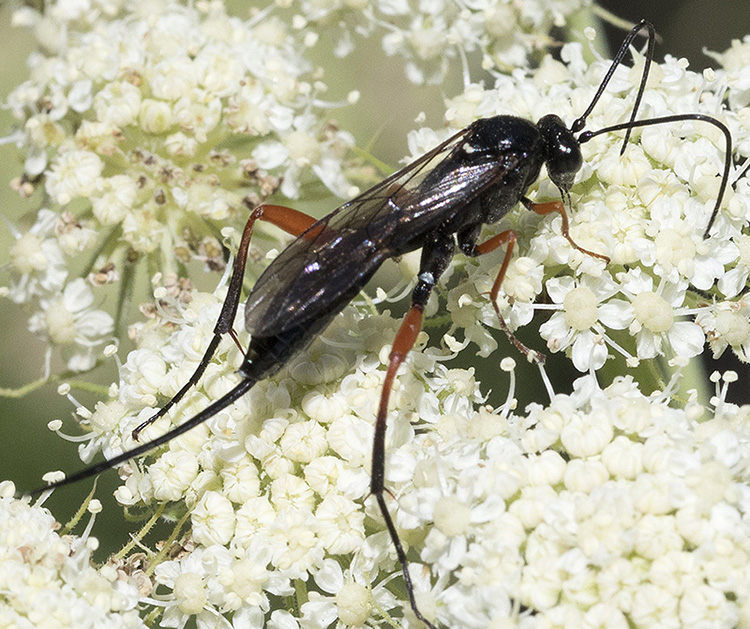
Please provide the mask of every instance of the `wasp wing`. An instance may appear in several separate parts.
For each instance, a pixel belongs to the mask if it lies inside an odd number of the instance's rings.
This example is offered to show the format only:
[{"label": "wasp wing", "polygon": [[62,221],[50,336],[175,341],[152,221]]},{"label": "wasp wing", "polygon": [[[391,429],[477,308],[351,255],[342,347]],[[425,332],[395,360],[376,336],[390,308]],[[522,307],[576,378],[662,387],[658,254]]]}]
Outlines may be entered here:
[{"label": "wasp wing", "polygon": [[507,160],[501,161],[487,157],[475,159],[475,164],[453,158],[465,143],[473,127],[468,127],[409,165],[335,210],[314,224],[280,253],[259,278],[248,297],[245,313],[246,327],[251,334],[261,337],[274,336],[282,332],[308,325],[326,315],[335,314],[361,290],[386,258],[422,247],[424,235],[447,221],[514,165]]}]

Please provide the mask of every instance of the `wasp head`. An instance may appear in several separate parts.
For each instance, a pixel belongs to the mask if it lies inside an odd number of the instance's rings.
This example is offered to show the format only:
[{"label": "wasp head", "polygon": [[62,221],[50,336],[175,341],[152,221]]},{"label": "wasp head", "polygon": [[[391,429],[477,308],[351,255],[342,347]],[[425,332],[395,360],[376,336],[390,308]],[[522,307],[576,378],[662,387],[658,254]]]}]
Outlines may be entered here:
[{"label": "wasp head", "polygon": [[552,113],[543,117],[538,121],[537,126],[544,145],[544,158],[550,178],[561,191],[567,193],[574,183],[576,174],[580,169],[583,162],[579,144],[572,131],[566,127],[562,119]]}]

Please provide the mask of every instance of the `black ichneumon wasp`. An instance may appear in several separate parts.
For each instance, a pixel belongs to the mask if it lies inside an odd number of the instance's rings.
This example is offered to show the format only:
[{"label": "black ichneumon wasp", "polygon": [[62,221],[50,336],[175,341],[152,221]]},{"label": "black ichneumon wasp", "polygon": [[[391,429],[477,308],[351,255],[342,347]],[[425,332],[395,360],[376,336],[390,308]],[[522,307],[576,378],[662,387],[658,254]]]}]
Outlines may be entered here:
[{"label": "black ichneumon wasp", "polygon": [[[297,237],[264,271],[247,297],[245,325],[252,338],[239,371],[242,379],[231,391],[188,420],[155,439],[108,460],[82,470],[35,493],[89,478],[153,449],[204,422],[248,392],[259,381],[279,371],[295,353],[308,345],[357,294],[385,260],[421,248],[420,271],[410,307],[394,340],[375,422],[370,492],[376,500],[401,565],[411,610],[427,627],[435,627],[418,609],[404,549],[385,501],[385,437],[388,402],[397,371],[414,344],[421,327],[422,314],[433,289],[453,257],[457,245],[466,256],[479,256],[506,244],[506,253],[489,295],[504,330],[522,351],[528,353],[504,325],[496,299],[517,239],[513,230],[504,231],[479,244],[481,226],[499,221],[518,203],[540,214],[556,212],[562,216],[562,232],[572,246],[586,254],[609,260],[603,255],[582,249],[570,238],[564,202],[533,203],[524,195],[537,179],[543,163],[565,202],[582,163],[580,145],[603,133],[626,130],[622,153],[634,128],[690,120],[708,122],[723,132],[726,142],[725,163],[719,193],[703,237],[707,237],[718,213],[728,181],[732,150],[729,129],[716,119],[702,114],[681,114],[636,121],[652,61],[655,36],[653,26],[644,19],[628,33],[586,111],[567,128],[559,117],[550,113],[535,123],[506,114],[476,121],[420,158],[319,220],[283,206],[267,204],[255,208],[245,226],[228,287],[228,293],[207,350],[191,378],[165,406],[133,432],[134,439],[142,429],[174,407],[201,377],[215,353],[223,334],[231,334],[239,303],[248,249],[255,221],[266,220]],[[637,35],[645,29],[648,34],[648,47],[642,76],[629,121],[594,131],[584,131],[586,121]]]}]

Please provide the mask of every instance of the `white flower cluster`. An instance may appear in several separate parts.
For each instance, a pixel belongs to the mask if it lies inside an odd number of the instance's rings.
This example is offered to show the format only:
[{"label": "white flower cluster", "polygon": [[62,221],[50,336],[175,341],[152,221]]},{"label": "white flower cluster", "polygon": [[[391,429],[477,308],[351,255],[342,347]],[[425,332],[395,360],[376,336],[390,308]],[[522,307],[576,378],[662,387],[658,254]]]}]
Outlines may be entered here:
[{"label": "white flower cluster", "polygon": [[102,627],[137,629],[146,627],[135,608],[140,599],[138,589],[124,573],[108,566],[97,569],[91,565],[91,552],[97,548],[97,539],[90,537],[77,538],[69,535],[60,536],[57,532],[60,526],[45,508],[30,505],[27,499],[21,500],[14,498],[15,487],[8,480],[0,483],[0,555],[0,626],[27,629],[39,628],[62,629],[71,627],[98,629]]},{"label": "white flower cluster", "polygon": [[336,42],[334,52],[339,56],[345,56],[354,48],[356,36],[370,37],[381,36],[383,49],[388,56],[398,55],[406,59],[406,75],[415,83],[441,83],[452,60],[465,53],[480,53],[483,68],[505,71],[515,67],[527,67],[530,53],[544,49],[551,43],[550,30],[554,27],[563,27],[571,15],[591,5],[591,0],[556,0],[544,2],[509,2],[505,0],[473,0],[460,2],[451,0],[375,0],[371,2],[340,0],[302,0],[295,2],[276,0],[280,6],[290,6],[301,13],[295,20],[299,27],[309,29],[311,37],[317,37],[321,26],[326,25],[326,42],[331,38]]},{"label": "white flower cluster", "polygon": [[41,209],[33,226],[24,235],[14,229],[16,241],[10,248],[10,266],[14,274],[11,285],[0,289],[0,293],[11,298],[16,303],[34,303],[37,309],[29,319],[29,329],[49,343],[48,357],[53,347],[60,348],[65,356],[68,368],[75,371],[90,369],[95,363],[95,349],[112,336],[114,325],[113,316],[102,310],[94,308],[94,294],[90,286],[81,277],[69,281],[69,272],[65,265],[70,257],[82,252],[95,238],[94,232],[80,223],[68,212],[58,214],[48,209]]},{"label": "white flower cluster", "polygon": [[59,0],[40,14],[28,7],[16,11],[15,22],[32,28],[42,47],[30,57],[31,77],[11,93],[6,102],[21,126],[18,143],[25,158],[25,175],[15,184],[21,194],[31,194],[38,182],[44,187],[46,208],[41,209],[29,231],[14,231],[16,242],[10,250],[10,283],[2,291],[17,303],[33,303],[36,312],[29,326],[56,347],[71,348],[68,368],[82,370],[94,364],[93,348],[110,338],[115,324],[108,313],[93,308],[94,295],[73,273],[80,273],[93,287],[117,283],[138,260],[146,259],[151,269],[176,270],[196,258],[212,269],[223,268],[222,246],[216,237],[222,227],[241,224],[251,207],[278,190],[288,197],[297,197],[302,186],[321,181],[338,195],[346,195],[350,187],[342,171],[342,160],[352,143],[351,137],[321,116],[325,85],[316,79],[315,68],[298,53],[300,45],[288,27],[267,11],[245,21],[228,15],[222,2],[199,2],[193,7],[136,0],[113,2]]},{"label": "white flower cluster", "polygon": [[[189,615],[198,615],[198,622],[208,622],[218,613],[231,615],[237,625],[259,627],[293,617],[270,604],[275,597],[309,592],[310,601],[301,605],[300,626],[316,627],[319,618],[348,613],[340,608],[356,604],[340,594],[345,580],[353,600],[366,595],[362,623],[371,616],[373,595],[382,614],[394,608],[400,615],[400,601],[381,583],[399,574],[388,538],[376,509],[363,506],[369,490],[372,429],[388,353],[383,349],[395,333],[399,322],[387,315],[365,316],[350,307],[306,353],[275,378],[258,383],[249,394],[199,427],[174,440],[147,467],[141,462],[126,466],[127,479],[115,496],[124,505],[173,502],[176,512],[189,508],[193,551],[156,567],[153,599],[165,608],[162,626],[182,626]],[[108,458],[136,445],[130,432],[186,381],[206,347],[221,306],[221,298],[196,291],[187,307],[172,303],[167,312],[133,331],[138,346],[121,370],[122,381],[111,402],[99,403],[88,421],[92,443],[84,447],[86,460],[100,447]],[[470,372],[448,370],[436,363],[436,349],[414,357],[413,365],[425,374],[435,370],[428,389],[422,376],[401,375],[394,397],[399,417],[389,431],[388,446],[413,442],[415,431],[409,419],[435,423],[446,408],[465,417],[480,399]],[[202,380],[177,408],[145,430],[140,439],[142,443],[190,416],[236,385],[241,355],[230,339],[226,339]],[[344,599],[335,604],[320,598],[321,590]]]},{"label": "white flower cluster", "polygon": [[[663,64],[653,64],[638,119],[682,113],[706,113],[725,123],[733,134],[739,166],[733,169],[721,209],[708,239],[703,236],[717,197],[724,156],[724,138],[713,125],[693,121],[638,128],[621,158],[622,133],[603,134],[582,147],[585,161],[572,192],[571,235],[582,247],[610,257],[609,264],[575,250],[562,236],[559,216],[542,218],[530,212],[513,212],[492,231],[511,228],[519,232],[519,254],[512,260],[501,289],[500,306],[513,330],[530,322],[536,309],[554,311],[540,330],[551,352],[568,350],[578,370],[600,369],[611,354],[622,354],[630,365],[658,356],[689,358],[700,354],[707,340],[717,356],[728,346],[745,360],[750,350],[750,297],[747,293],[749,238],[745,230],[750,218],[750,180],[741,172],[750,149],[750,130],[743,97],[747,72],[729,69],[701,75],[688,71],[686,61],[668,57]],[[463,128],[474,120],[504,112],[535,121],[547,113],[557,113],[569,124],[586,109],[610,62],[602,60],[589,66],[583,61],[580,44],[567,44],[561,51],[565,64],[547,57],[537,72],[528,75],[521,71],[498,78],[494,90],[474,86],[449,102],[446,117],[452,128]],[[495,313],[485,297],[497,274],[499,253],[467,263],[480,268],[449,291],[448,306],[454,321],[486,355],[497,346],[487,327],[497,326]],[[643,63],[641,58],[634,69],[620,67],[588,120],[587,128],[594,130],[628,120]],[[411,134],[409,145],[416,156],[434,145],[453,131],[436,132],[425,128]],[[530,195],[540,200],[559,198],[559,193],[544,176]],[[544,291],[553,303],[534,305]],[[722,108],[726,98],[734,109]]]},{"label": "white flower cluster", "polygon": [[[647,397],[626,377],[602,391],[591,374],[577,381],[573,395],[555,395],[550,405],[515,414],[512,400],[498,413],[486,407],[471,370],[446,368],[445,354],[419,341],[394,385],[386,450],[386,497],[408,555],[420,610],[437,625],[456,627],[732,627],[750,624],[750,438],[748,410],[727,404],[718,390],[709,419],[693,397],[681,408],[670,407],[670,390]],[[145,257],[165,274],[196,256],[219,265],[218,245],[206,236],[235,217],[243,195],[296,194],[309,167],[332,189],[344,188],[340,158],[349,138],[313,115],[317,86],[304,80],[311,70],[297,55],[293,37],[271,16],[244,22],[227,17],[220,3],[197,3],[197,12],[165,3],[157,14],[139,3],[80,2],[58,2],[46,16],[21,12],[56,53],[36,58],[35,76],[11,98],[26,125],[29,175],[44,174],[45,192],[58,210],[44,210],[11,252],[14,280],[7,292],[17,301],[41,304],[31,326],[55,343],[94,347],[111,327],[82,279],[69,280],[67,261],[78,253],[99,251],[92,282],[109,284],[128,255]],[[164,626],[181,627],[194,616],[198,624],[284,629],[356,626],[420,626],[408,610],[399,563],[369,490],[373,423],[398,319],[348,307],[312,346],[240,400],[158,451],[122,467],[117,499],[124,506],[165,504],[170,518],[189,517],[190,527],[180,551],[155,567],[153,591],[141,593],[140,604]],[[520,244],[501,289],[500,307],[514,329],[529,322],[536,310],[554,310],[540,330],[551,351],[567,350],[579,371],[596,370],[618,353],[631,364],[664,355],[686,361],[709,344],[717,355],[729,346],[743,358],[750,352],[749,242],[750,182],[736,171],[710,238],[702,237],[716,198],[723,159],[722,137],[712,126],[691,122],[638,129],[621,158],[621,133],[598,137],[584,147],[585,164],[572,191],[571,234],[581,246],[611,257],[609,264],[574,250],[561,234],[560,219],[513,211],[495,230],[516,229]],[[81,417],[91,436],[80,450],[85,462],[101,451],[108,459],[136,446],[131,432],[183,386],[198,364],[212,336],[224,294],[201,294],[170,278],[145,322],[130,327],[134,344],[109,399]],[[449,103],[447,119],[455,129],[500,112],[535,120],[552,111],[570,122],[586,108],[609,63],[584,64],[580,45],[567,45],[560,62],[547,58],[536,72],[500,77],[492,91],[475,85]],[[748,39],[719,57],[726,69],[698,76],[675,58],[654,65],[639,117],[698,111],[718,117],[731,129],[738,157],[750,155],[747,76]],[[485,355],[495,349],[496,314],[484,295],[494,282],[502,252],[465,262],[467,276],[452,280],[446,299],[454,326],[464,328],[467,343],[448,342],[457,352],[473,341]],[[172,411],[141,433],[142,444],[195,414],[236,386],[243,353],[226,338],[199,383]],[[587,123],[592,130],[627,120],[640,72],[621,67]],[[305,7],[306,22],[339,14],[345,29],[358,28],[352,7]],[[423,129],[409,137],[414,155],[422,154],[452,132]],[[530,194],[536,199],[558,198],[555,188],[544,178]],[[104,609],[129,612],[136,603],[107,597]],[[443,15],[440,2],[409,14]],[[474,33],[470,39],[488,54],[494,44]],[[92,212],[75,218],[71,207],[84,201]],[[458,26],[472,16],[473,5],[451,21]],[[544,291],[553,304],[533,304]]]},{"label": "white flower cluster", "polygon": [[472,417],[443,415],[431,431],[416,436],[415,443],[392,454],[391,486],[399,502],[397,522],[403,531],[428,531],[421,545],[421,559],[432,568],[433,588],[419,599],[443,626],[474,628],[500,626],[509,613],[516,614],[515,627],[598,627],[610,629],[633,627],[738,627],[750,621],[750,485],[750,409],[723,403],[724,388],[717,394],[714,411],[706,418],[704,409],[691,398],[683,409],[670,407],[670,391],[644,396],[633,381],[624,377],[602,391],[590,375],[577,380],[573,395],[556,395],[548,406],[532,405],[527,414],[503,418],[481,412]]},{"label": "white flower cluster", "polygon": [[[440,626],[482,628],[513,619],[513,626],[672,627],[733,627],[750,620],[750,435],[748,410],[724,402],[725,389],[718,391],[710,418],[692,397],[684,408],[670,407],[670,391],[645,397],[627,377],[602,391],[590,375],[577,381],[573,395],[556,395],[549,406],[533,405],[525,415],[474,410],[482,400],[471,371],[443,367],[434,348],[414,353],[395,386],[387,440],[386,484],[398,531],[409,547],[420,610]],[[162,626],[182,627],[190,616],[207,623],[224,614],[235,626],[315,629],[331,625],[378,626],[383,619],[398,618],[407,607],[391,543],[378,512],[368,497],[372,431],[391,340],[399,323],[388,315],[363,315],[350,306],[301,357],[203,425],[174,440],[156,456],[125,466],[126,481],[115,494],[123,505],[172,503],[175,515],[190,509],[190,551],[155,567],[155,588],[147,600],[164,607]],[[89,424],[108,457],[135,445],[129,432],[184,382],[208,342],[221,298],[197,292],[179,316],[152,320],[139,329],[115,398],[94,411]],[[145,431],[143,441],[190,416],[234,386],[241,354],[228,339],[193,393],[167,417]],[[299,614],[277,604],[279,597],[296,597]]]}]

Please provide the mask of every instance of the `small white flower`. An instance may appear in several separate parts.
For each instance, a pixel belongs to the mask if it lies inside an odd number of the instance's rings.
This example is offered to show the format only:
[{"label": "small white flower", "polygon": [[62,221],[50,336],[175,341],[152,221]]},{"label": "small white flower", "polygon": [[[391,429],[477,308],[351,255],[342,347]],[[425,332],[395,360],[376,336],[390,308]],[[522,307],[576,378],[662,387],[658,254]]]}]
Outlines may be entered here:
[{"label": "small white flower", "polygon": [[352,553],[360,548],[365,537],[364,520],[364,514],[357,503],[341,495],[331,494],[323,499],[315,512],[317,534],[328,552],[337,555],[344,555]]},{"label": "small white flower", "polygon": [[192,511],[193,535],[196,541],[204,545],[217,544],[226,544],[231,538],[234,532],[235,518],[233,506],[229,500],[217,492],[207,491]]},{"label": "small white flower", "polygon": [[269,573],[266,567],[266,561],[256,552],[250,552],[246,558],[237,559],[228,567],[222,570],[219,577],[219,586],[221,590],[221,595],[225,602],[223,606],[227,609],[233,610],[262,607],[267,609],[268,605],[264,592],[264,588],[267,584],[269,579]]},{"label": "small white flower", "polygon": [[142,404],[150,398],[155,397],[163,383],[166,367],[164,360],[155,352],[147,349],[138,349],[129,353],[125,364],[122,369],[122,376],[124,381],[119,388],[120,400],[126,404]]},{"label": "small white flower", "polygon": [[705,342],[705,336],[700,327],[695,322],[675,320],[686,310],[684,307],[686,284],[682,283],[674,285],[663,281],[654,292],[653,280],[639,269],[633,269],[617,276],[621,286],[620,292],[628,297],[629,301],[612,299],[600,309],[602,323],[614,329],[627,329],[636,339],[636,354],[639,359],[652,358],[665,352],[661,344],[666,341],[676,355],[686,357],[696,356],[700,353]]},{"label": "small white flower", "polygon": [[739,300],[735,302],[725,302],[717,304],[716,307],[703,309],[696,317],[696,321],[706,333],[715,358],[719,357],[727,347],[731,347],[741,360],[747,360],[750,355],[750,312],[748,312],[748,298],[744,296]]},{"label": "small white flower", "polygon": [[214,571],[218,566],[216,559],[223,558],[214,551],[215,546],[208,549],[197,548],[180,559],[160,563],[154,571],[156,583],[172,589],[170,594],[160,594],[158,588],[156,597],[165,607],[162,624],[168,627],[183,627],[189,616],[196,616],[196,622],[208,622],[216,617],[211,612],[208,602],[207,583],[209,578],[215,576]]},{"label": "small white flower", "polygon": [[292,424],[285,430],[279,444],[282,454],[289,459],[303,463],[307,463],[324,454],[327,448],[325,429],[318,423],[314,421]]},{"label": "small white flower", "polygon": [[286,197],[296,198],[299,194],[300,177],[303,168],[311,168],[332,191],[344,197],[349,190],[350,185],[343,176],[340,165],[340,154],[352,145],[353,139],[351,135],[339,130],[326,130],[324,138],[314,127],[315,120],[309,115],[295,117],[292,129],[281,134],[281,141],[268,141],[261,144],[253,151],[253,157],[261,168],[273,170],[285,167],[281,187],[281,191]]},{"label": "small white flower", "polygon": [[99,156],[89,151],[68,151],[60,155],[52,165],[46,181],[46,189],[48,193],[59,205],[64,206],[77,197],[87,197],[98,191],[101,184],[101,176],[104,166]]},{"label": "small white flower", "polygon": [[161,60],[152,67],[149,79],[152,94],[155,98],[167,101],[176,101],[185,96],[189,95],[197,86],[198,80],[193,61],[187,55],[183,56],[174,55]]},{"label": "small white flower", "polygon": [[194,63],[199,85],[211,94],[222,97],[234,93],[242,83],[244,76],[244,69],[240,61],[235,58],[232,48],[228,45],[210,44],[203,47],[195,59]]},{"label": "small white flower", "polygon": [[141,102],[138,120],[140,126],[146,133],[157,135],[164,133],[170,129],[176,122],[173,115],[172,109],[169,103],[148,98]]},{"label": "small white flower", "polygon": [[372,612],[375,606],[383,610],[391,609],[396,604],[395,598],[389,591],[385,583],[380,583],[371,588],[359,573],[353,575],[350,571],[344,572],[339,563],[331,559],[325,559],[315,576],[316,582],[324,593],[312,592],[309,600],[301,606],[300,626],[304,629],[315,629],[332,625],[342,629],[347,626],[377,626],[372,617]]},{"label": "small white flower", "polygon": [[283,576],[293,579],[300,579],[324,558],[324,549],[321,541],[314,531],[315,521],[312,513],[303,509],[287,509],[279,512],[273,526],[269,532],[269,542],[273,551],[273,563]]},{"label": "small white flower", "polygon": [[243,457],[240,461],[229,463],[221,472],[221,476],[224,492],[231,501],[240,504],[244,504],[249,500],[258,496],[260,492],[260,481],[258,468],[249,457]]},{"label": "small white flower", "polygon": [[55,293],[61,290],[68,275],[62,250],[54,235],[60,216],[47,209],[41,209],[34,224],[25,235],[17,235],[17,239],[10,249],[10,260],[14,275],[19,277],[13,280],[9,289],[9,296],[15,303],[22,303],[38,295]]},{"label": "small white flower", "polygon": [[[196,477],[199,469],[197,460],[194,455],[186,452],[173,451],[166,453],[159,458],[150,469],[150,479],[154,486],[153,491],[154,499],[162,501],[176,501],[183,498],[188,487]],[[199,529],[198,521],[201,517],[199,511],[202,507],[199,505],[194,513],[194,529]]]},{"label": "small white flower", "polygon": [[163,242],[167,231],[157,217],[157,208],[150,206],[145,208],[129,212],[122,222],[123,238],[132,246],[134,250],[143,253],[151,253],[156,251]]},{"label": "small white flower", "polygon": [[305,510],[312,509],[314,505],[314,498],[313,493],[304,480],[290,473],[275,479],[271,485],[271,499],[277,509],[300,509]]},{"label": "small white flower", "polygon": [[52,344],[61,347],[68,356],[68,367],[79,371],[91,368],[95,360],[93,349],[108,340],[113,331],[114,323],[110,315],[102,310],[93,309],[94,295],[83,279],[78,278],[69,283],[58,296],[40,300],[40,310],[29,319],[29,329],[44,336]]},{"label": "small white flower", "polygon": [[728,297],[733,297],[739,294],[742,289],[746,286],[750,269],[750,235],[740,234],[736,238],[732,244],[736,247],[736,253],[734,259],[736,262],[736,266],[725,273],[718,279],[718,287],[721,292]]},{"label": "small white flower", "polygon": [[137,183],[128,175],[122,174],[102,179],[100,189],[92,197],[92,210],[95,217],[104,225],[114,225],[123,220],[133,208],[137,197]]},{"label": "small white flower", "polygon": [[559,351],[571,347],[571,357],[576,368],[582,372],[601,368],[608,357],[607,338],[606,330],[600,321],[599,308],[601,303],[615,294],[618,288],[607,272],[598,278],[583,276],[578,283],[572,277],[552,278],[546,282],[547,292],[554,303],[559,305],[560,310],[552,315],[549,320],[540,326],[540,335],[547,340],[547,346],[552,351]]},{"label": "small white flower", "polygon": [[98,120],[119,127],[124,127],[135,122],[139,112],[142,98],[141,92],[134,84],[124,81],[115,81],[106,84],[96,95],[94,99],[94,109]]}]

